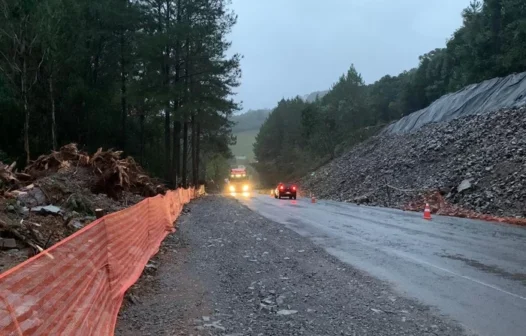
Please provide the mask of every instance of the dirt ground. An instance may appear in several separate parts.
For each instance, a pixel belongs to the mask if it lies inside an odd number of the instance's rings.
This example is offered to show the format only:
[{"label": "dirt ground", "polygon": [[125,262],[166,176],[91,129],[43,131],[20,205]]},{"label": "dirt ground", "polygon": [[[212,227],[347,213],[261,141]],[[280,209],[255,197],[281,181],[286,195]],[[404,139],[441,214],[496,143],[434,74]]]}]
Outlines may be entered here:
[{"label": "dirt ground", "polygon": [[158,335],[358,335],[461,335],[465,333],[459,325],[426,306],[401,296],[386,284],[337,260],[306,239],[278,224],[261,217],[234,200],[217,196],[208,196],[191,203],[178,221],[178,231],[166,239],[160,252],[149,265],[140,281],[129,291],[118,321],[116,336]]}]

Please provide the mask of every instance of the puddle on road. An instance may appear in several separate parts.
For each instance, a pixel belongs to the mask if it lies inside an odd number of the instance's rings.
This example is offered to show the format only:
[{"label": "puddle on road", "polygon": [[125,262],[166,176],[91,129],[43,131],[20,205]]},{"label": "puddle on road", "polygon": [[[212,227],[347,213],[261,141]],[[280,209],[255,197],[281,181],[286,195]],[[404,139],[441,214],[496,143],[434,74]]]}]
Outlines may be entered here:
[{"label": "puddle on road", "polygon": [[481,270],[485,272],[494,274],[499,275],[506,279],[511,280],[522,282],[523,285],[526,286],[526,274],[522,273],[511,273],[504,270],[494,265],[486,265],[475,260],[467,258],[461,255],[453,255],[443,254],[439,256],[446,258],[454,260],[461,261],[474,268]]}]

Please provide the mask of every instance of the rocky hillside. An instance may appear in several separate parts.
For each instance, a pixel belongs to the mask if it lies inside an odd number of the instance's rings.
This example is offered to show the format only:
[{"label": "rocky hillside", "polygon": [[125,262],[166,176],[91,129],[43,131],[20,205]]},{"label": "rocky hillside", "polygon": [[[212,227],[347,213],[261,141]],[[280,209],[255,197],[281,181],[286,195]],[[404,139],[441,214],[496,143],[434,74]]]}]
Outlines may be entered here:
[{"label": "rocky hillside", "polygon": [[394,135],[382,135],[372,138],[357,146],[351,151],[303,179],[302,186],[319,197],[341,201],[364,203],[402,208],[412,201],[431,191],[438,191],[446,202],[481,213],[503,216],[526,216],[526,107],[513,109],[501,110],[493,113],[481,115],[473,115],[443,123],[428,124],[414,133]]}]

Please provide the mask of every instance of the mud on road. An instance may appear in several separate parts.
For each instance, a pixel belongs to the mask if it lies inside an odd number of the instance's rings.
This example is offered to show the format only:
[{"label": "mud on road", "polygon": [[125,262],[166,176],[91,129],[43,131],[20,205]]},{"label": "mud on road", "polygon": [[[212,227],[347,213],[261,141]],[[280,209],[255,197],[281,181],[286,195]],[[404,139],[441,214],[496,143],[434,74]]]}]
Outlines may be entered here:
[{"label": "mud on road", "polygon": [[118,320],[116,335],[123,336],[150,335],[385,335],[463,335],[463,330],[459,325],[426,306],[400,296],[386,284],[337,260],[308,240],[281,225],[268,220],[253,212],[235,200],[216,196],[208,196],[192,203],[178,221],[178,231],[166,239],[156,260],[147,268],[148,272],[132,290]]}]

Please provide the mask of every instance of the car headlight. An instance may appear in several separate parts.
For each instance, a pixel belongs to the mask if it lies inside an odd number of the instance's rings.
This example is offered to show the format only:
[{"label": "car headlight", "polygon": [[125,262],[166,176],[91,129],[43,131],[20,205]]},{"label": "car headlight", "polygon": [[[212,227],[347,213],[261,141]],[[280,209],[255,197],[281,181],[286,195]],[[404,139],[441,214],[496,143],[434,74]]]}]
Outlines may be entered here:
[{"label": "car headlight", "polygon": [[248,191],[249,189],[249,185],[243,185],[243,191]]},{"label": "car headlight", "polygon": [[235,186],[230,186],[229,189],[231,192],[235,192]]}]

